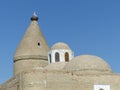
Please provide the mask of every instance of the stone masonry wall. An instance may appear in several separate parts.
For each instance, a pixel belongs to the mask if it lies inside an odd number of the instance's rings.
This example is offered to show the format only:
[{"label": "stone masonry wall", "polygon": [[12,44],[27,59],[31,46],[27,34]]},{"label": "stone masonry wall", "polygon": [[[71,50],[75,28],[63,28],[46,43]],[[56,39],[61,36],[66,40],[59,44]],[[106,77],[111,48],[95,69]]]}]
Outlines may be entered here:
[{"label": "stone masonry wall", "polygon": [[95,84],[96,85],[110,85],[111,89],[112,90],[119,90],[120,86],[120,75],[118,74],[114,74],[98,75],[73,75],[70,73],[63,72],[49,71],[39,70],[35,70],[31,72],[24,72],[23,77],[23,90],[93,90]]}]

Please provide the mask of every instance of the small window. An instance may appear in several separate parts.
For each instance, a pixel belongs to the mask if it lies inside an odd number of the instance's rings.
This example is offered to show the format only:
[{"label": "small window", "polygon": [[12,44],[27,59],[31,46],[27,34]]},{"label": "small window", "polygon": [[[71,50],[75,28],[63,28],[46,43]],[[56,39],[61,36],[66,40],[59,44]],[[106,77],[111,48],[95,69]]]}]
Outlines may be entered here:
[{"label": "small window", "polygon": [[60,60],[60,56],[58,52],[56,52],[55,55],[55,62],[59,62]]},{"label": "small window", "polygon": [[49,56],[50,64],[52,62],[51,59],[51,54],[49,54]]},{"label": "small window", "polygon": [[110,85],[94,85],[94,90],[110,90]]},{"label": "small window", "polygon": [[102,88],[98,89],[101,90],[105,90]]},{"label": "small window", "polygon": [[69,53],[67,51],[65,54],[65,62],[69,62]]},{"label": "small window", "polygon": [[38,46],[40,46],[40,42],[38,42]]}]

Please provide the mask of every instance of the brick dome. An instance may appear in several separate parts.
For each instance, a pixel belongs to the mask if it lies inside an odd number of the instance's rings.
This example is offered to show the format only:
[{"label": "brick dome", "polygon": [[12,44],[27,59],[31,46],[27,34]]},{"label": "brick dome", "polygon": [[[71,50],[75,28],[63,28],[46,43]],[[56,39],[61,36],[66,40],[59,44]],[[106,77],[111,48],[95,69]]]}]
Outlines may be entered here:
[{"label": "brick dome", "polygon": [[51,49],[53,50],[58,49],[56,50],[63,49],[71,50],[69,46],[65,43],[61,42],[57,42],[59,43],[54,44],[52,48]]},{"label": "brick dome", "polygon": [[78,56],[74,58],[68,63],[66,65],[64,68],[66,70],[72,72],[85,73],[89,73],[87,72],[92,73],[108,73],[112,72],[111,68],[110,67],[104,60],[99,57],[91,55],[80,55],[82,56]]}]

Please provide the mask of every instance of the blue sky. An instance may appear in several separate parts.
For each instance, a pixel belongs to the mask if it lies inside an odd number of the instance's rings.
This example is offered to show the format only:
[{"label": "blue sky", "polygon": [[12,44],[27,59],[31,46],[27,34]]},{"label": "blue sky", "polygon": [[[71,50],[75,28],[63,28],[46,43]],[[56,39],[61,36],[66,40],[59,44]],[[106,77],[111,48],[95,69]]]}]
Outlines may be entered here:
[{"label": "blue sky", "polygon": [[120,19],[120,0],[18,0],[1,0],[0,3],[0,32],[1,30],[0,37],[0,43],[1,41],[0,48],[0,83],[1,83],[9,79],[13,74],[13,56],[16,49],[18,45],[26,30],[30,23],[30,18],[32,15],[34,11],[36,11],[38,15],[39,19],[39,23],[41,27],[43,33],[50,47],[55,43],[61,41],[67,43],[71,48],[74,52],[76,56],[85,54],[89,54],[96,55],[102,58],[107,62],[108,62],[115,73],[120,73]]}]

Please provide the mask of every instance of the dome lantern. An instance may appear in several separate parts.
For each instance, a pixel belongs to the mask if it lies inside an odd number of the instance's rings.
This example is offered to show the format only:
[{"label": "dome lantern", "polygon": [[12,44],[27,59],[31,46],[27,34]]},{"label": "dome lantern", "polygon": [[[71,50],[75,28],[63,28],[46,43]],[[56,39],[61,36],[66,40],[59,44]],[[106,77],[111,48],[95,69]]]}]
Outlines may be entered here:
[{"label": "dome lantern", "polygon": [[74,56],[73,52],[67,44],[62,42],[57,42],[59,43],[54,44],[51,49],[48,55],[48,59],[49,63],[62,62],[69,62]]}]

